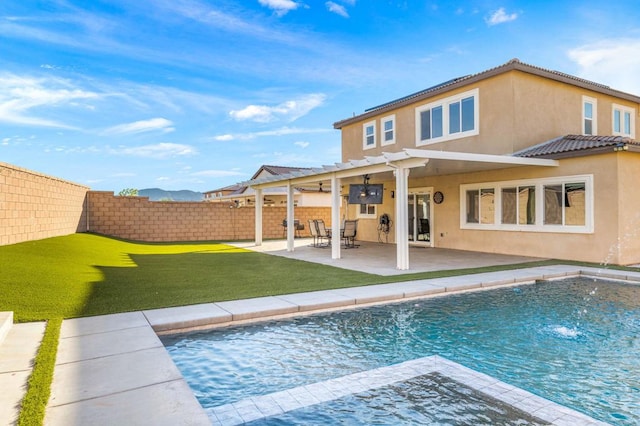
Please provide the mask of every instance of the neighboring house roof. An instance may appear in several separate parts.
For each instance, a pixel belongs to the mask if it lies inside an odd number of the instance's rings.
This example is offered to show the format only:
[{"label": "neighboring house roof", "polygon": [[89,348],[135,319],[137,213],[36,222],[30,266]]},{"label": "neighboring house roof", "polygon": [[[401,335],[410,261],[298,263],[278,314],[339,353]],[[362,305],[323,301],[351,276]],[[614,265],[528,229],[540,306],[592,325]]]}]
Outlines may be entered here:
[{"label": "neighboring house roof", "polygon": [[536,157],[541,158],[550,158],[554,159],[585,155],[614,150],[627,150],[630,148],[633,150],[640,150],[640,142],[627,137],[617,136],[570,135],[565,135],[522,150],[513,154],[514,156],[532,158]]},{"label": "neighboring house roof", "polygon": [[504,64],[479,73],[453,79],[401,98],[366,110],[363,114],[348,118],[334,123],[334,128],[339,129],[346,125],[368,118],[377,114],[429,98],[488,78],[514,70],[531,74],[609,95],[634,102],[640,104],[640,96],[638,96],[612,89],[608,86],[563,73],[523,63],[515,58]]},{"label": "neighboring house roof", "polygon": [[[309,172],[312,168],[302,167],[274,166],[275,165],[262,165],[254,174],[250,180],[254,180],[264,172],[274,176],[286,175],[297,172]],[[246,193],[248,187],[240,184],[234,184],[225,187],[205,192],[205,194],[223,192],[223,198],[231,197],[241,195],[254,195],[254,192]],[[300,191],[313,192],[315,191],[302,188],[295,188]]]},{"label": "neighboring house roof", "polygon": [[207,194],[221,192],[234,192],[244,187],[238,184],[233,184],[228,186],[204,192],[204,194]]},{"label": "neighboring house roof", "polygon": [[310,170],[310,168],[302,167],[292,167],[282,166],[264,165],[253,175],[252,179],[256,178],[258,175],[264,171],[272,175],[282,175],[297,171],[306,170]]}]

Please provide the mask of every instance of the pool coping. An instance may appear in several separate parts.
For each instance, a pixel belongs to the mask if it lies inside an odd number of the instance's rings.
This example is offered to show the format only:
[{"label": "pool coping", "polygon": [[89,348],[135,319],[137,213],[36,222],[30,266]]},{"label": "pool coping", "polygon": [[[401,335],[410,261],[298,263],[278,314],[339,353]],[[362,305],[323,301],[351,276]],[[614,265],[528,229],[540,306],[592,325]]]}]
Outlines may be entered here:
[{"label": "pool coping", "polygon": [[211,421],[168,354],[158,335],[206,328],[230,326],[252,322],[381,304],[505,286],[518,285],[543,280],[579,276],[628,281],[640,284],[640,273],[565,265],[549,266],[422,280],[239,300],[64,320],[62,325],[50,400],[45,419],[47,425],[90,424],[197,424],[210,425]]}]

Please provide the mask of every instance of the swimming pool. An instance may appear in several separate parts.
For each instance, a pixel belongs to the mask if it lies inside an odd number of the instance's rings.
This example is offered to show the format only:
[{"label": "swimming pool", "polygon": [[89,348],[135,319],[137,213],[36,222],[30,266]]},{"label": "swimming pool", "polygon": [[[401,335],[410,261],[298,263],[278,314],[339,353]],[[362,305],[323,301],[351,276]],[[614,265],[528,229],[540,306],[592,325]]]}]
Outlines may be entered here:
[{"label": "swimming pool", "polygon": [[165,346],[204,407],[215,407],[248,398],[436,354],[612,424],[637,424],[640,420],[640,287],[585,278],[576,278],[395,304],[203,332],[163,337]]}]

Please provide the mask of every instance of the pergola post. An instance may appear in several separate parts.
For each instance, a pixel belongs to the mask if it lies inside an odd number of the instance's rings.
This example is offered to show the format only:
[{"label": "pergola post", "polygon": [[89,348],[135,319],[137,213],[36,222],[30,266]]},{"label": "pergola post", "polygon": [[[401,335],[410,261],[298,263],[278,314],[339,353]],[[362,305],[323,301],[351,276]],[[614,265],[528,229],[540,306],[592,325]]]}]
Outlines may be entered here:
[{"label": "pergola post", "polygon": [[405,167],[399,167],[394,171],[396,183],[395,208],[395,222],[397,254],[397,269],[402,270],[409,270],[409,250],[408,227],[408,178],[410,169]]},{"label": "pergola post", "polygon": [[263,206],[264,202],[262,193],[262,189],[255,189],[255,246],[262,246],[263,232]]},{"label": "pergola post", "polygon": [[294,188],[289,180],[287,183],[287,199],[286,210],[287,232],[286,236],[287,238],[287,251],[290,252],[294,251],[294,239],[295,235],[294,216]]},{"label": "pergola post", "polygon": [[341,237],[340,230],[340,180],[334,174],[331,178],[331,216],[332,238],[331,246],[332,252],[332,259],[340,259],[341,255],[340,250],[341,249],[340,244]]}]

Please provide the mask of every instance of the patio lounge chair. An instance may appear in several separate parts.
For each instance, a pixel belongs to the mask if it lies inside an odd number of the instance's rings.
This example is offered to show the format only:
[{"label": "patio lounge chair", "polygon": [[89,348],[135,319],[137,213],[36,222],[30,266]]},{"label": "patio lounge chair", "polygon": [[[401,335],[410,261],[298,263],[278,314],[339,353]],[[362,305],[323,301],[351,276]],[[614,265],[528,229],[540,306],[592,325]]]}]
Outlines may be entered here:
[{"label": "patio lounge chair", "polygon": [[342,237],[344,244],[344,248],[355,248],[360,247],[355,244],[355,239],[357,232],[357,228],[358,220],[344,220],[344,226],[341,237]]},{"label": "patio lounge chair", "polygon": [[315,220],[309,219],[308,221],[310,234],[313,238],[313,247],[318,247],[318,233],[317,224]]},{"label": "patio lounge chair", "polygon": [[[318,238],[318,247],[326,247],[330,245],[331,241],[331,233],[326,229],[324,221],[321,219],[319,219],[315,221],[317,226]],[[322,244],[322,240],[325,239],[326,243]]]}]

